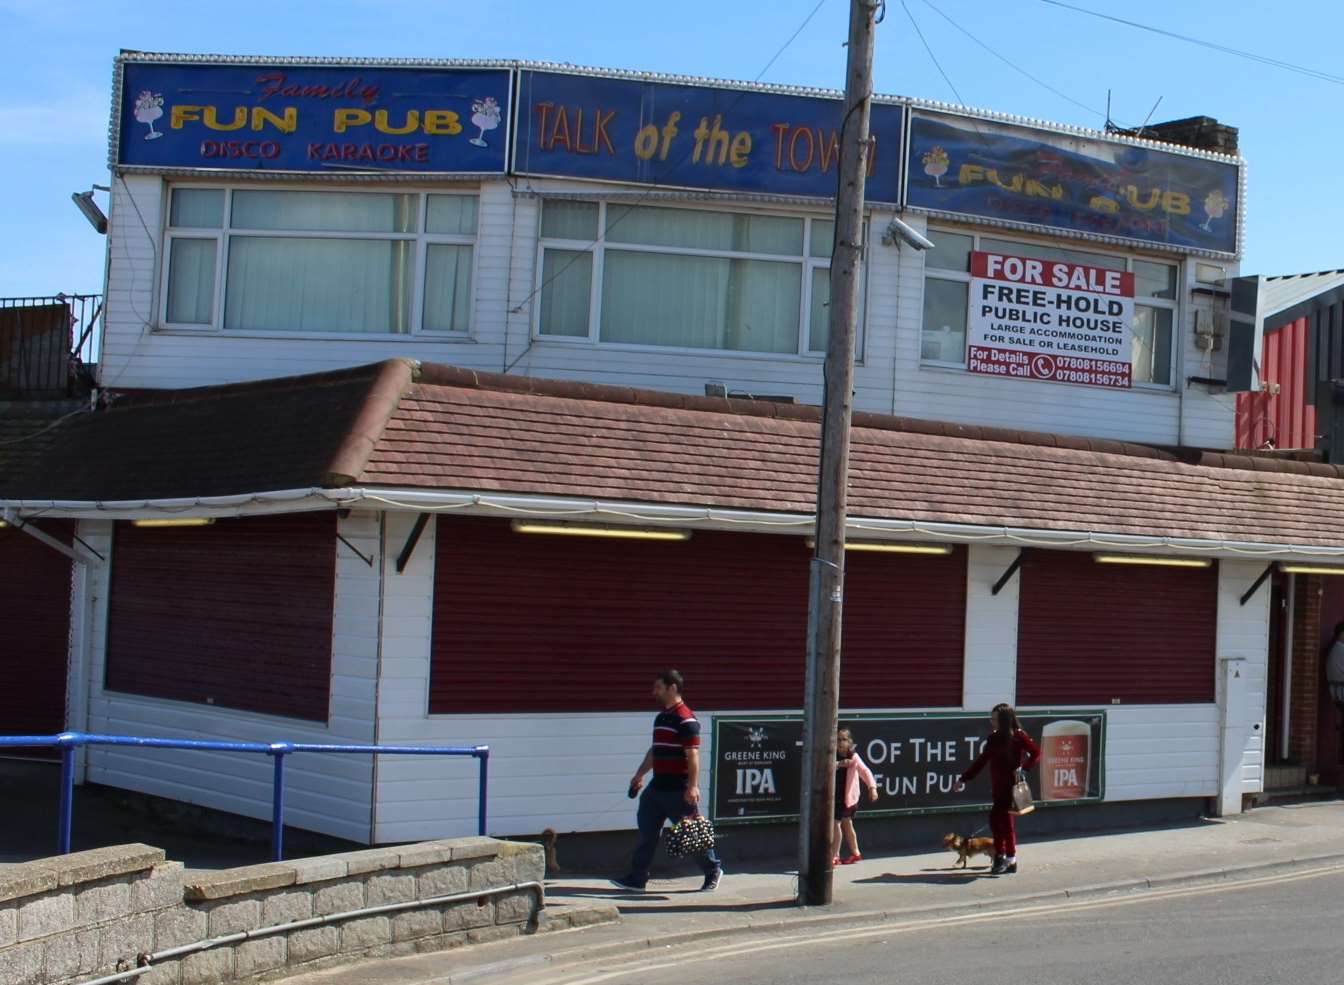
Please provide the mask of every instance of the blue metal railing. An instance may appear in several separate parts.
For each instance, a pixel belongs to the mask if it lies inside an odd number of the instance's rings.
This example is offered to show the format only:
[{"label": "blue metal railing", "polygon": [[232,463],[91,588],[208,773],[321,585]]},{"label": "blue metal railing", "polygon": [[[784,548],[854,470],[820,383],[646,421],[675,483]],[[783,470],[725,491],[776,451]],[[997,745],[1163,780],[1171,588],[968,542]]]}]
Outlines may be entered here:
[{"label": "blue metal railing", "polygon": [[275,862],[283,859],[284,767],[285,757],[292,754],[313,752],[326,753],[470,756],[479,760],[478,834],[486,835],[489,746],[449,747],[303,743],[280,742],[262,743],[157,738],[66,732],[50,736],[0,736],[0,749],[14,747],[52,747],[60,749],[62,770],[58,835],[58,854],[70,853],[74,783],[74,759],[77,748],[93,745],[270,754],[274,760],[272,814],[272,857]]}]

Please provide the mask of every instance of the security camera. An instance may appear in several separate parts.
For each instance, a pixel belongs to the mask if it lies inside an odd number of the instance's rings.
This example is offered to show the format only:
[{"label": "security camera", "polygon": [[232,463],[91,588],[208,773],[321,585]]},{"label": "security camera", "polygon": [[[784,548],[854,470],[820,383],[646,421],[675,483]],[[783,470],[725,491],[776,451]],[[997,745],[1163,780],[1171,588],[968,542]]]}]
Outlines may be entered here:
[{"label": "security camera", "polygon": [[935,248],[935,243],[898,217],[893,217],[888,225],[882,237],[882,243],[887,246],[893,246],[898,238],[919,252]]}]

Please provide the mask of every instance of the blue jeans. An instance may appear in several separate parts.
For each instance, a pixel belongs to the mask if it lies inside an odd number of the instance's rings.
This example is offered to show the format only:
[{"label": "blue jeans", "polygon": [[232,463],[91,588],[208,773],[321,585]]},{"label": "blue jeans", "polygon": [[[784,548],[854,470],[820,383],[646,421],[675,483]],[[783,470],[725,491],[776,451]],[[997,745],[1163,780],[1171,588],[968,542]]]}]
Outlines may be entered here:
[{"label": "blue jeans", "polygon": [[[662,826],[666,820],[676,821],[696,813],[698,809],[686,802],[684,788],[660,789],[650,785],[644,789],[639,801],[637,816],[639,834],[631,865],[630,876],[635,883],[642,885],[647,882],[651,862],[658,846]],[[719,870],[721,864],[714,850],[710,850],[698,857],[699,864],[707,876]]]}]

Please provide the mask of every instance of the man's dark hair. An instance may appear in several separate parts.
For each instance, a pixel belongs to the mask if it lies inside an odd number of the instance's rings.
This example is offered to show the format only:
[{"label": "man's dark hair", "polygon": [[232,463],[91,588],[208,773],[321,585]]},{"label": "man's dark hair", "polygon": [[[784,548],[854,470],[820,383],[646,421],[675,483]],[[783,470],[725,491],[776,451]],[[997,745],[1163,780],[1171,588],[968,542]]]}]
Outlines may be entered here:
[{"label": "man's dark hair", "polygon": [[667,669],[662,671],[658,674],[656,679],[660,681],[664,686],[675,686],[680,694],[683,688],[683,676],[678,670],[672,669]]}]

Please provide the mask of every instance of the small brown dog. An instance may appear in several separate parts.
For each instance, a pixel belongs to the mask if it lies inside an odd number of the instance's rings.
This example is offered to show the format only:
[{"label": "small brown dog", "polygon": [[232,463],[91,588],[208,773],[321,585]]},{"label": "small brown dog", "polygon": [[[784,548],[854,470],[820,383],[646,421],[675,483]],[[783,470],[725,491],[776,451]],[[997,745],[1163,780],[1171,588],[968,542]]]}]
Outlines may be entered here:
[{"label": "small brown dog", "polygon": [[959,835],[949,833],[944,837],[943,842],[946,848],[958,853],[958,861],[961,868],[965,868],[969,859],[978,854],[992,860],[994,856],[994,842],[992,838],[984,837],[965,838]]}]

